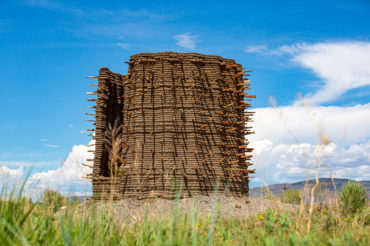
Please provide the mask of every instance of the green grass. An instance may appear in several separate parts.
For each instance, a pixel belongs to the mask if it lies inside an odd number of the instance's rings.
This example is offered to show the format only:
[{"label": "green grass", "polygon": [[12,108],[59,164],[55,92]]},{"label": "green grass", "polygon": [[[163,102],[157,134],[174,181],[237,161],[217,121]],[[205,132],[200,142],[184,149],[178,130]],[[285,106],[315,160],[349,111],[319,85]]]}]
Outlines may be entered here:
[{"label": "green grass", "polygon": [[308,208],[302,206],[299,212],[292,214],[287,212],[277,213],[273,209],[269,209],[264,213],[245,219],[223,218],[217,214],[218,209],[215,203],[212,214],[200,217],[192,212],[184,214],[175,208],[171,218],[162,218],[159,214],[157,219],[153,220],[146,218],[135,224],[128,224],[118,223],[115,217],[109,209],[97,209],[94,204],[87,206],[74,202],[65,201],[62,208],[59,199],[57,204],[50,203],[50,195],[57,195],[49,193],[42,203],[34,203],[18,195],[14,195],[0,201],[0,245],[146,245],[370,245],[369,235],[370,209],[368,205],[360,212],[347,217],[332,205],[316,205],[311,220],[312,225],[311,229],[307,231],[308,213]]}]

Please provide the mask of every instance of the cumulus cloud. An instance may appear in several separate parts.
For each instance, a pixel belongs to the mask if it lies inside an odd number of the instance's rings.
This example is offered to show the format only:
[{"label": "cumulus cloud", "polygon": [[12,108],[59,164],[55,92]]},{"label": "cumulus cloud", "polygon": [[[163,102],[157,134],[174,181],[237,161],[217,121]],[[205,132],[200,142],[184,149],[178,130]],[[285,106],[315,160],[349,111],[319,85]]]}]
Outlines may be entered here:
[{"label": "cumulus cloud", "polygon": [[320,106],[307,107],[297,106],[291,106],[275,108],[257,108],[253,124],[255,135],[250,136],[251,145],[254,149],[253,162],[257,171],[255,183],[275,183],[299,181],[306,178],[313,178],[316,171],[321,163],[320,177],[327,177],[331,174],[337,178],[351,178],[359,180],[370,180],[370,130],[367,123],[370,118],[370,104],[347,107],[340,107],[332,106],[328,107]]},{"label": "cumulus cloud", "polygon": [[360,144],[353,144],[348,147],[340,146],[334,143],[331,143],[327,145],[319,144],[304,143],[287,145],[275,143],[267,139],[251,143],[255,150],[253,160],[258,171],[257,177],[261,176],[266,183],[276,183],[300,181],[306,179],[313,179],[319,169],[319,177],[327,177],[332,176],[336,178],[349,178],[357,180],[370,180],[370,158],[369,154],[370,148],[370,140]]},{"label": "cumulus cloud", "polygon": [[[35,173],[27,179],[25,186],[25,195],[31,196],[36,198],[43,193],[44,189],[50,189],[57,190],[65,194],[83,194],[91,193],[89,189],[90,185],[89,181],[81,178],[92,172],[90,168],[82,165],[82,163],[87,163],[86,159],[93,159],[93,153],[87,150],[94,150],[94,148],[83,145],[75,145],[62,165],[57,169],[38,172]],[[11,162],[0,162],[4,166],[0,166],[0,188],[7,186],[11,188],[19,186],[25,180],[25,175],[23,171],[23,166],[30,166],[31,162]],[[19,168],[12,169],[6,166],[16,166],[15,163],[18,163]],[[89,145],[95,143],[92,140]]]},{"label": "cumulus cloud", "polygon": [[[22,184],[23,178],[23,167],[21,167],[14,169],[9,168],[5,166],[0,166],[0,192],[3,192],[4,191],[4,187],[6,187],[10,190],[19,187],[20,184]],[[4,194],[0,193],[2,195]]]},{"label": "cumulus cloud", "polygon": [[254,121],[251,125],[257,134],[250,136],[251,141],[260,141],[265,139],[269,139],[273,142],[283,144],[291,144],[299,142],[316,143],[320,134],[324,134],[329,136],[333,142],[343,145],[349,145],[353,143],[358,143],[363,142],[370,138],[370,129],[367,124],[370,118],[370,103],[366,104],[346,107],[332,106],[290,106],[274,108],[270,107],[254,109],[255,113],[254,117]]},{"label": "cumulus cloud", "polygon": [[370,85],[370,42],[336,42],[334,43],[327,43],[309,44],[303,43],[289,46],[285,45],[279,48],[275,53],[282,54],[288,54],[292,56],[293,61],[299,65],[312,70],[322,81],[322,85],[317,92],[305,96],[311,103],[318,104],[334,101],[350,90]]},{"label": "cumulus cloud", "polygon": [[[50,170],[43,172],[39,172],[32,175],[29,180],[30,185],[36,185],[40,190],[48,188],[51,189],[59,190],[66,193],[70,190],[75,190],[77,186],[80,189],[86,188],[89,182],[87,180],[83,180],[81,177],[85,176],[93,171],[87,167],[82,165],[82,163],[86,163],[86,159],[93,159],[93,153],[87,151],[94,149],[85,145],[75,145],[72,149],[67,158],[60,168],[54,170]],[[92,140],[89,145],[93,143]]]},{"label": "cumulus cloud", "polygon": [[174,39],[178,41],[177,42],[176,44],[181,47],[189,49],[194,49],[195,47],[195,39],[198,37],[194,35],[192,35],[189,33],[183,33],[185,34],[181,34],[174,36]]},{"label": "cumulus cloud", "polygon": [[265,45],[253,45],[255,46],[250,46],[246,47],[244,51],[247,53],[260,53],[267,50],[267,46]]},{"label": "cumulus cloud", "polygon": [[1,166],[0,169],[0,174],[1,180],[10,178],[11,179],[19,179],[23,177],[23,167],[20,167],[16,169],[11,169],[5,166]]}]

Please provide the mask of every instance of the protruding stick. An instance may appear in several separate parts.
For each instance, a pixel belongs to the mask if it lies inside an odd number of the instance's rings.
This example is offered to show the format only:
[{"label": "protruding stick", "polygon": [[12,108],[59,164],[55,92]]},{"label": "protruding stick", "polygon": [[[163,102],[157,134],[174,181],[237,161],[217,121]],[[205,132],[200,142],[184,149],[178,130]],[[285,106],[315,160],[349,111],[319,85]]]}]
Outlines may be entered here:
[{"label": "protruding stick", "polygon": [[90,168],[94,168],[92,167],[94,166],[86,164],[82,163],[82,165]]},{"label": "protruding stick", "polygon": [[98,80],[99,78],[99,76],[86,76],[86,78],[93,78],[94,80]]}]

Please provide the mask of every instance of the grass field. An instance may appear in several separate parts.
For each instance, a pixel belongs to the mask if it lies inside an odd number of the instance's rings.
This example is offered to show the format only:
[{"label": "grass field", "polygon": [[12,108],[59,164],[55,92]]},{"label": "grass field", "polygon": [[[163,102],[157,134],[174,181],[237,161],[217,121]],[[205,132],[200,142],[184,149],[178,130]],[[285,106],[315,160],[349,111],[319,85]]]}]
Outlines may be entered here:
[{"label": "grass field", "polygon": [[[143,212],[139,215],[136,211],[134,216],[141,216],[136,222],[130,223],[120,220],[115,212],[115,202],[109,202],[107,206],[100,206],[101,202],[90,201],[81,203],[68,201],[56,193],[52,192],[43,198],[42,202],[34,203],[21,196],[14,193],[9,195],[4,194],[0,204],[0,245],[146,245],[370,245],[370,210],[368,202],[361,211],[353,213],[345,213],[333,203],[325,204],[315,204],[311,213],[309,207],[303,202],[296,206],[296,210],[285,211],[271,207],[262,212],[242,218],[221,216],[223,204],[215,200],[210,206],[210,211],[202,213],[193,204],[189,210],[185,210],[180,206],[181,200],[173,201],[171,210],[166,217],[162,211],[150,210],[153,201],[147,201],[148,206],[143,206]],[[282,204],[279,198],[271,198]]]}]

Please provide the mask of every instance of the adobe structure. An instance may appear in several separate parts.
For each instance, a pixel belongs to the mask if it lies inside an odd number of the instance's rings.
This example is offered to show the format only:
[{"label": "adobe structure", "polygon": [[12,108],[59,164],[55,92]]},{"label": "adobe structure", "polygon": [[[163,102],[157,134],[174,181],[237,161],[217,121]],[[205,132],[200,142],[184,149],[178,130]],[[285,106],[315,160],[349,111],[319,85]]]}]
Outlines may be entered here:
[{"label": "adobe structure", "polygon": [[95,102],[95,114],[85,113],[95,117],[94,124],[97,128],[87,130],[95,133],[90,135],[96,140],[94,154],[93,165],[88,165],[94,170],[87,178],[92,179],[94,199],[132,197],[141,198],[154,197],[172,198],[176,196],[189,197],[199,194],[208,195],[216,191],[237,196],[248,196],[250,175],[254,170],[249,169],[252,149],[248,147],[247,135],[252,133],[248,124],[253,113],[245,110],[252,105],[248,102],[255,97],[246,92],[250,85],[247,72],[233,60],[213,55],[204,55],[196,53],[185,53],[164,52],[160,53],[142,53],[130,56],[127,76],[112,72],[107,68],[101,68],[98,76],[93,76],[98,82],[96,91],[87,94],[97,95],[97,99],[88,99]]}]

